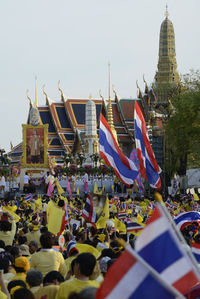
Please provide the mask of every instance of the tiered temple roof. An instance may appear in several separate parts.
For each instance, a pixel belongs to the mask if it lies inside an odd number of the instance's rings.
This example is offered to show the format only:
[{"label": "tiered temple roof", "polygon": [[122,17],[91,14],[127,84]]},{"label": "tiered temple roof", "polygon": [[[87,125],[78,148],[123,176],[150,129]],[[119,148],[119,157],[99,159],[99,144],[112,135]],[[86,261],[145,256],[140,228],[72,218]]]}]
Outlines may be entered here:
[{"label": "tiered temple roof", "polygon": [[[86,104],[89,99],[67,99],[63,96],[61,96],[61,100],[56,102],[51,101],[46,94],[46,105],[42,106],[38,106],[41,124],[48,124],[48,151],[50,156],[54,156],[58,163],[62,163],[62,156],[67,152],[72,152],[74,146],[77,142],[77,137],[79,140],[82,147],[84,143],[85,129],[85,112]],[[114,126],[117,133],[118,142],[125,154],[129,155],[134,145],[134,103],[136,99],[119,99],[115,92],[115,98],[111,100]],[[18,163],[22,154],[22,145],[18,144],[9,154],[14,164]],[[97,124],[98,124],[103,103],[103,99],[93,99],[96,106]],[[141,99],[137,99],[139,102],[143,111],[144,109]]]}]

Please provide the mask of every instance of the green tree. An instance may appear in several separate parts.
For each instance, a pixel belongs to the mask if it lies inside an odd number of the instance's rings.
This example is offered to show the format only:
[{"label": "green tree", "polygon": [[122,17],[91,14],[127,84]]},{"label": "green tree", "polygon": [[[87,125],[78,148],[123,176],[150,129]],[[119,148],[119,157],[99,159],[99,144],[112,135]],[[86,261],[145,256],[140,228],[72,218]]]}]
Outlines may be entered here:
[{"label": "green tree", "polygon": [[174,111],[168,119],[165,126],[166,153],[165,158],[165,167],[169,175],[172,176],[176,172],[180,175],[185,175],[188,168],[200,167],[200,161],[199,157],[200,151],[200,75],[199,71],[191,71],[190,73],[183,76],[183,83],[177,94],[172,98],[173,110]]}]

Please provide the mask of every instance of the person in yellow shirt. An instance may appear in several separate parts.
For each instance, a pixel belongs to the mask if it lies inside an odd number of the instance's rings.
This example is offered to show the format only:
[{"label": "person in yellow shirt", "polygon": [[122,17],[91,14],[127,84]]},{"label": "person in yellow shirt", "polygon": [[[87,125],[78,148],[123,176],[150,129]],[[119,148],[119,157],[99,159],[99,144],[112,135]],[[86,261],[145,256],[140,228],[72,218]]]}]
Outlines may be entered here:
[{"label": "person in yellow shirt", "polygon": [[1,268],[0,273],[0,289],[1,287],[0,294],[0,298],[3,299],[8,299],[10,298],[9,293],[4,281],[3,274],[4,272]]},{"label": "person in yellow shirt", "polygon": [[51,271],[44,277],[43,282],[43,286],[34,293],[35,299],[39,299],[43,298],[50,299],[55,299],[59,288],[60,283],[64,282],[64,279],[62,275],[57,271]]},{"label": "person in yellow shirt", "polygon": [[10,218],[10,222],[9,220],[1,220],[0,223],[0,240],[3,240],[5,244],[5,246],[9,246],[8,245],[12,246],[14,238],[16,231],[16,225],[15,221]]},{"label": "person in yellow shirt", "polygon": [[28,244],[32,241],[38,242],[37,243],[40,248],[40,239],[41,233],[39,231],[40,226],[38,222],[35,219],[31,224],[30,226],[29,224],[29,232],[26,234],[25,235],[27,239],[27,242]]},{"label": "person in yellow shirt", "polygon": [[38,270],[42,273],[43,277],[49,272],[54,270],[60,272],[65,278],[66,272],[66,268],[64,259],[61,253],[56,251],[52,248],[53,244],[53,240],[52,235],[50,232],[46,232],[41,235],[40,240],[41,245],[42,249],[38,252],[35,252],[31,257],[31,268],[34,269]]},{"label": "person in yellow shirt", "polygon": [[16,275],[12,277],[11,281],[16,280],[21,280],[25,282],[26,282],[26,274],[30,268],[30,265],[28,259],[25,257],[21,256],[17,258],[16,258],[14,263],[14,267],[16,272]]},{"label": "person in yellow shirt", "polygon": [[89,278],[92,274],[95,266],[96,264],[96,260],[94,256],[90,253],[81,253],[74,261],[73,259],[74,265],[73,270],[74,274],[74,278],[64,282],[60,286],[57,294],[56,299],[67,299],[72,292],[80,293],[84,288],[90,287],[94,287],[98,288],[99,287],[99,283],[97,281],[91,280]]}]

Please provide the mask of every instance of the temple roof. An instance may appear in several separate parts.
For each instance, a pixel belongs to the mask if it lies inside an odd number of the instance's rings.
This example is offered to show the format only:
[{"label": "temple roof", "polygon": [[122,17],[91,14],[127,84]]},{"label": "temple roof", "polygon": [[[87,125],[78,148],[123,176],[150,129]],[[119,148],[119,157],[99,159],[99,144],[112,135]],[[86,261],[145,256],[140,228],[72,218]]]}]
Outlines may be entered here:
[{"label": "temple roof", "polygon": [[[65,151],[70,152],[74,149],[74,144],[76,143],[75,149],[83,145],[85,133],[85,114],[86,104],[89,99],[67,99],[63,97],[62,101],[56,102],[50,101],[47,96],[46,105],[40,106],[38,108],[41,124],[48,124],[48,151],[50,156],[55,156],[56,160],[60,160]],[[134,144],[134,139],[133,135],[134,131],[134,103],[136,99],[123,99],[119,100],[115,95],[115,99],[111,100],[113,117],[113,122],[116,130],[119,143],[126,144]],[[14,148],[10,153],[13,159],[18,162],[22,153],[22,147],[21,144]],[[101,111],[102,99],[93,99],[96,106],[97,125],[99,121]],[[140,104],[141,106],[141,99],[137,99]]]}]

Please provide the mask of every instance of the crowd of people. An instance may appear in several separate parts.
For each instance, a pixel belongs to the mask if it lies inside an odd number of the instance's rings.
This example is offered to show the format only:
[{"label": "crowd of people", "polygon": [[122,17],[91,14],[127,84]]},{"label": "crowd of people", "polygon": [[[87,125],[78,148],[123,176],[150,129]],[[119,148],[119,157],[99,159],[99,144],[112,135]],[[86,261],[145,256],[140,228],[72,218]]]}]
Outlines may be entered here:
[{"label": "crowd of people", "polygon": [[[155,202],[154,198],[135,197],[134,200],[130,194],[120,198],[115,194],[109,196],[90,193],[98,219],[102,219],[100,225],[86,221],[82,214],[89,194],[70,196],[66,196],[56,187],[56,192],[49,196],[45,195],[41,196],[36,195],[30,196],[25,195],[18,197],[13,194],[5,194],[1,200],[0,215],[0,284],[1,288],[0,298],[31,298],[40,299],[44,298],[71,299],[94,298],[97,290],[103,281],[108,270],[124,251],[124,244],[129,244],[133,248],[136,239],[144,227],[154,208]],[[188,211],[200,211],[199,194],[193,195],[189,194],[185,195],[178,194],[173,198],[168,197],[165,201],[166,206],[173,217]],[[200,229],[198,221],[194,221],[180,228],[187,243],[190,247],[194,243],[200,244]],[[138,224],[131,228],[130,223]]]}]

